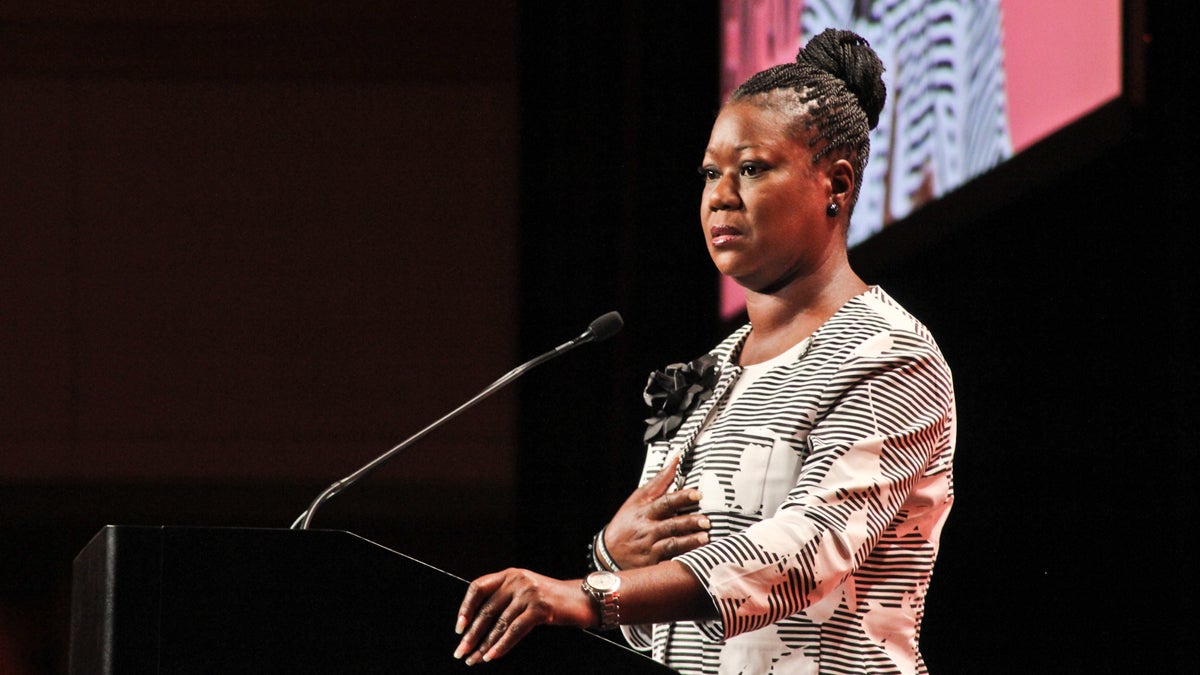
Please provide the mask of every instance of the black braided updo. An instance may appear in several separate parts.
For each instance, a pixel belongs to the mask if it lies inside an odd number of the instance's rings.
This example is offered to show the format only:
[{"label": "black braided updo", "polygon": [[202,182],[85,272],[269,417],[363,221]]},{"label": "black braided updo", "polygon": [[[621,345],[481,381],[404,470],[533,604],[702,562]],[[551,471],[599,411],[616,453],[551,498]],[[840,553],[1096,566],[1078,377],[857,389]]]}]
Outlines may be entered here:
[{"label": "black braided updo", "polygon": [[[814,164],[827,155],[847,158],[855,168],[856,176],[851,205],[857,200],[870,150],[869,132],[877,126],[886,97],[886,88],[882,80],[883,63],[864,38],[848,30],[826,29],[799,50],[795,62],[771,67],[752,76],[732,92],[729,102],[748,102],[765,107],[773,107],[789,114],[794,119],[790,129],[795,138],[803,138],[811,129],[810,147],[820,146],[813,155]],[[770,96],[780,90],[792,92],[791,96]]]}]

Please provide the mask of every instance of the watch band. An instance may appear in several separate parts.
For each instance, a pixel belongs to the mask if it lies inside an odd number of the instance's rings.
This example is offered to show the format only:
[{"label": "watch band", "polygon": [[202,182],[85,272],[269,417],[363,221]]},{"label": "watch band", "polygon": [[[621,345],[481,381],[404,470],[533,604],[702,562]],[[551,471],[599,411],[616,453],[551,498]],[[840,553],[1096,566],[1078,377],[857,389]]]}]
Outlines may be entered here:
[{"label": "watch band", "polygon": [[597,603],[600,617],[599,630],[609,630],[620,626],[619,596],[620,579],[616,574],[606,571],[597,571],[588,575],[582,582],[582,590],[587,593]]}]

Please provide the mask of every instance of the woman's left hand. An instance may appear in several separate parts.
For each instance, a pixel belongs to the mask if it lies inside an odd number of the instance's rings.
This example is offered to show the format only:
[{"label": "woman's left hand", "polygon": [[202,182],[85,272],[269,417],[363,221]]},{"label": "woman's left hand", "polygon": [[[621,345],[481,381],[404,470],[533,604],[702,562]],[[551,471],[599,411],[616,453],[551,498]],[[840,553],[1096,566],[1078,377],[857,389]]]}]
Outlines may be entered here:
[{"label": "woman's left hand", "polygon": [[481,577],[471,582],[460,607],[456,624],[456,632],[463,636],[454,653],[455,658],[465,657],[467,666],[499,658],[508,652],[537,625],[566,625],[586,628],[599,623],[598,612],[590,597],[583,591],[579,580],[567,581],[550,578],[522,569],[510,569]]}]

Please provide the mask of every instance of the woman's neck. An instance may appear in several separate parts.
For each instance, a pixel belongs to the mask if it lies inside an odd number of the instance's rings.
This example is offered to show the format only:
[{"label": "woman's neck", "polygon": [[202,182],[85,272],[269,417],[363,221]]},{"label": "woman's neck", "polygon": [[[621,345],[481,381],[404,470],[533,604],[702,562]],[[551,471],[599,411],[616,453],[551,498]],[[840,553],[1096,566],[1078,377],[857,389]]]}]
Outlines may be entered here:
[{"label": "woman's neck", "polygon": [[746,292],[747,315],[753,327],[739,356],[741,365],[753,365],[777,356],[812,334],[842,307],[845,303],[868,289],[867,285],[848,265],[842,267],[834,274],[817,284],[812,281],[791,284],[768,293]]}]

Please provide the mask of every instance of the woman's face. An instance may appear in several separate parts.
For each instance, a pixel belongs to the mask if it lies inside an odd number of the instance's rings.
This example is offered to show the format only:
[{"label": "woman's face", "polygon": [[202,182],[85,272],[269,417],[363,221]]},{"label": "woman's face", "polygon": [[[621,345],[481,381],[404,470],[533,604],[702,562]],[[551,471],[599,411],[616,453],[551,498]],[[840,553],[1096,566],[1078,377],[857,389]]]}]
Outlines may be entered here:
[{"label": "woman's face", "polygon": [[701,202],[700,215],[708,250],[718,270],[749,290],[767,292],[819,270],[845,242],[834,220],[825,214],[832,194],[831,180],[822,168],[827,162],[814,165],[808,145],[791,139],[786,130],[788,119],[782,112],[739,101],[725,106],[714,124],[701,168],[705,182]]}]

